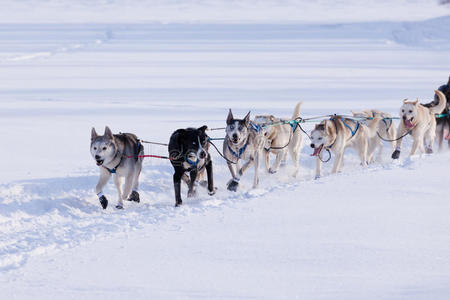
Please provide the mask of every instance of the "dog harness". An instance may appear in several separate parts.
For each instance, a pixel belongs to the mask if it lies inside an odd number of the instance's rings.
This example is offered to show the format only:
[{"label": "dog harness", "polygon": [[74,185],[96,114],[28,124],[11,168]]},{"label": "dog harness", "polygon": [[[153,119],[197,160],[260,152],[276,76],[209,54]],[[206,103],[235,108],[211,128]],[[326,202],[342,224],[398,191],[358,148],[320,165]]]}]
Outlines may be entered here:
[{"label": "dog harness", "polygon": [[248,139],[247,141],[243,147],[239,149],[238,153],[237,153],[232,149],[228,143],[227,142],[228,149],[233,156],[238,159],[240,159],[241,156],[245,151],[248,144]]},{"label": "dog harness", "polygon": [[119,162],[114,168],[110,169],[102,165],[105,169],[109,171],[109,173],[114,174],[116,173],[117,169],[120,165],[121,164],[123,159],[123,155],[122,155]]}]

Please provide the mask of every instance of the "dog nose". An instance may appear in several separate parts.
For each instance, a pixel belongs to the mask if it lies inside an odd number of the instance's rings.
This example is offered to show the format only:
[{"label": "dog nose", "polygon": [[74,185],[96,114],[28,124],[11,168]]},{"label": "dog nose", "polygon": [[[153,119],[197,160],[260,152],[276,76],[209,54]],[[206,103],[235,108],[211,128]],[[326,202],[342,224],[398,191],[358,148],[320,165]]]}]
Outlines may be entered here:
[{"label": "dog nose", "polygon": [[205,151],[201,151],[199,155],[200,159],[204,159],[206,156],[206,152]]},{"label": "dog nose", "polygon": [[233,134],[233,137],[232,135],[233,139],[237,139],[238,135],[237,137],[237,134]]},{"label": "dog nose", "polygon": [[315,148],[315,146],[312,142],[310,145],[311,148]]},{"label": "dog nose", "polygon": [[98,160],[101,158],[99,155],[95,155],[95,159]]},{"label": "dog nose", "polygon": [[406,116],[403,116],[403,120],[406,120]]}]

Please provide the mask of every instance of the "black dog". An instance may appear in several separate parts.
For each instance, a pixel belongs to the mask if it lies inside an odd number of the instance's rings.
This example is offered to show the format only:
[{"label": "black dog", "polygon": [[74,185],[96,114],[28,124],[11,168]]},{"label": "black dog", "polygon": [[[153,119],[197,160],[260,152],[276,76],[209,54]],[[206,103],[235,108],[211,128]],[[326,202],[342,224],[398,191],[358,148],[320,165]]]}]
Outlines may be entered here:
[{"label": "black dog", "polygon": [[[211,158],[208,152],[209,148],[208,136],[205,132],[208,126],[203,126],[197,129],[193,128],[181,129],[177,130],[171,135],[168,148],[169,152],[169,156],[175,172],[173,176],[174,188],[175,192],[176,206],[180,206],[182,203],[180,192],[182,178],[188,185],[188,197],[191,197],[195,195],[194,187],[196,180],[200,181],[206,169],[208,194],[213,195],[215,194],[215,190],[213,182],[213,171]],[[189,172],[190,178],[185,174]]]}]

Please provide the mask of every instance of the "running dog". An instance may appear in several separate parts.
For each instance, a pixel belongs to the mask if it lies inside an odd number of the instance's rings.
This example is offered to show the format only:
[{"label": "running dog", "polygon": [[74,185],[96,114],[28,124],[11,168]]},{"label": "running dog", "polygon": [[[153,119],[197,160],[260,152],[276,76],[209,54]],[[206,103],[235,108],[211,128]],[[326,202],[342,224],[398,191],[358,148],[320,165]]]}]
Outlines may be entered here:
[{"label": "running dog", "polygon": [[322,158],[321,154],[324,149],[328,151],[331,150],[336,156],[332,170],[332,174],[339,172],[341,167],[344,152],[347,147],[355,148],[361,160],[362,167],[367,167],[367,159],[368,139],[374,136],[378,127],[378,123],[382,119],[378,116],[370,122],[368,126],[365,125],[358,121],[348,118],[341,117],[336,115],[316,125],[314,129],[311,133],[311,146],[314,150],[312,156],[316,156],[316,179],[321,177]]},{"label": "running dog", "polygon": [[[100,203],[103,209],[107,209],[108,201],[103,192],[104,187],[113,174],[114,180],[118,193],[118,203],[116,206],[117,209],[123,209],[123,200],[133,201],[139,203],[140,199],[138,191],[139,181],[139,177],[142,167],[143,158],[139,157],[144,154],[144,149],[135,134],[127,133],[113,134],[107,125],[103,136],[99,136],[94,128],[92,128],[91,135],[91,144],[90,148],[91,154],[100,170],[100,177],[96,188],[96,192],[99,198]],[[125,183],[122,192],[122,182],[125,178]]]},{"label": "running dog", "polygon": [[[264,146],[265,139],[263,135],[259,133],[255,130],[250,128],[250,112],[242,119],[235,119],[230,108],[230,110],[227,118],[226,135],[223,146],[223,154],[227,162],[232,178],[227,185],[227,189],[231,191],[236,191],[238,187],[240,178],[249,167],[253,164],[255,169],[253,187],[256,188],[259,182],[258,174],[260,154]],[[240,165],[240,160],[246,160],[242,167]]]},{"label": "running dog", "polygon": [[[448,82],[448,83],[439,87],[438,90],[442,92],[446,97],[447,101],[445,109],[441,113],[445,115],[438,118],[436,118],[436,133],[438,145],[440,150],[442,149],[444,139],[448,140],[448,145],[450,148],[450,114],[449,116],[450,108],[450,76]],[[428,108],[438,105],[439,101],[439,98],[436,94],[433,101],[429,103],[422,105]]]},{"label": "running dog", "polygon": [[[203,184],[202,180],[206,168],[208,195],[215,195],[215,190],[213,182],[213,172],[211,156],[208,151],[209,147],[208,137],[206,133],[207,126],[203,126],[197,129],[193,128],[181,129],[176,130],[171,136],[168,147],[170,160],[174,169],[173,181],[175,193],[176,207],[182,205],[181,190],[181,180],[185,181],[188,186],[188,192],[187,196],[191,197],[195,196],[196,192],[194,188],[198,181]],[[190,178],[185,174],[189,172]]]},{"label": "running dog", "polygon": [[436,134],[436,121],[435,114],[439,114],[444,110],[447,101],[445,96],[441,91],[435,90],[435,92],[439,99],[438,105],[428,108],[423,105],[418,103],[418,100],[414,101],[409,101],[405,99],[401,107],[400,112],[401,121],[398,127],[396,147],[392,155],[392,159],[399,159],[403,137],[410,133],[413,138],[413,143],[410,156],[414,155],[418,149],[423,153],[427,153],[428,154],[433,153],[433,145]]},{"label": "running dog", "polygon": [[390,114],[376,110],[364,110],[360,112],[352,112],[353,116],[359,118],[369,118],[367,120],[363,120],[360,122],[368,126],[368,121],[373,119],[377,116],[381,116],[383,122],[379,122],[378,125],[377,134],[372,137],[368,139],[368,150],[367,154],[368,164],[372,163],[375,159],[375,152],[378,147],[377,160],[379,161],[381,160],[383,149],[383,145],[382,140],[391,142],[392,150],[393,152],[395,149],[395,145],[394,143],[396,135],[396,128],[393,124],[392,118]]},{"label": "running dog", "polygon": [[[285,163],[289,151],[289,153],[294,164],[295,170],[293,176],[296,177],[299,169],[299,156],[302,146],[302,132],[297,128],[299,123],[286,123],[286,121],[291,121],[285,119],[277,118],[272,115],[259,115],[255,117],[254,122],[257,128],[263,128],[264,134],[267,140],[264,148],[265,164],[267,171],[272,174],[277,172],[282,162]],[[300,101],[296,106],[293,113],[292,118],[293,121],[299,120],[300,116],[300,108],[302,103]],[[270,152],[276,156],[272,167],[270,167]]]}]

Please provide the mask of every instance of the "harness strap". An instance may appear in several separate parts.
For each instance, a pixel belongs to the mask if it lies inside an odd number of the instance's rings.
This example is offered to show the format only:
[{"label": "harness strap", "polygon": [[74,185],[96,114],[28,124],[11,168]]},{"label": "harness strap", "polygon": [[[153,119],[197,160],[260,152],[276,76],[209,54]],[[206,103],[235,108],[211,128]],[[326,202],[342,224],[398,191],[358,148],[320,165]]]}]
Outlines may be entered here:
[{"label": "harness strap", "polygon": [[240,159],[241,155],[245,152],[246,149],[248,144],[248,139],[247,141],[243,147],[239,149],[238,153],[236,153],[230,146],[228,142],[227,145],[228,149],[232,155],[238,159]]},{"label": "harness strap", "polygon": [[124,157],[122,156],[124,155],[122,155],[119,161],[119,162],[114,168],[110,169],[102,165],[102,167],[103,167],[107,170],[112,174],[115,174],[117,170],[117,169],[120,165],[121,164]]},{"label": "harness strap", "polygon": [[350,120],[356,123],[355,128],[356,129],[352,129],[345,121],[346,120],[345,118],[341,118],[341,120],[345,126],[349,129],[352,134],[352,137],[356,134],[359,128],[360,123],[357,121],[356,121],[349,119]]}]

